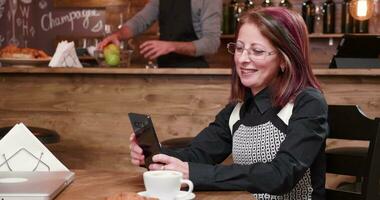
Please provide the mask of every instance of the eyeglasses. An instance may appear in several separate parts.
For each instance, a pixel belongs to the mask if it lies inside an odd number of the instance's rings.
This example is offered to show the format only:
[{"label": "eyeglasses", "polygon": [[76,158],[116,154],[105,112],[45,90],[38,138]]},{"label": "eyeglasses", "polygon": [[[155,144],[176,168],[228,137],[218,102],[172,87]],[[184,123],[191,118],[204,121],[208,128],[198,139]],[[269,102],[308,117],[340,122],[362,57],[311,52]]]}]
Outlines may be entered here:
[{"label": "eyeglasses", "polygon": [[251,47],[247,48],[244,47],[244,43],[240,42],[236,43],[228,43],[227,46],[228,52],[231,54],[236,54],[240,55],[243,54],[244,50],[247,50],[248,56],[248,57],[251,61],[256,60],[263,60],[267,57],[266,56],[274,55],[276,52],[275,50],[269,52],[256,48]]}]

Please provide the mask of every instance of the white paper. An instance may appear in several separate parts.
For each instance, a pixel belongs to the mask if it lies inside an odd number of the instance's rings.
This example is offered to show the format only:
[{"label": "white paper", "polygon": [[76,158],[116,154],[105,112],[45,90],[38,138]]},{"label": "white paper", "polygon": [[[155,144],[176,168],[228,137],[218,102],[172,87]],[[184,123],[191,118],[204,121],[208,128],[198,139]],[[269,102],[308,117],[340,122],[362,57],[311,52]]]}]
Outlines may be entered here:
[{"label": "white paper", "polygon": [[[0,141],[0,166],[0,171],[10,171],[9,167],[14,171],[33,171],[34,168],[36,172],[37,171],[49,171],[49,169],[44,164],[50,167],[50,171],[70,171],[63,165],[30,131],[23,123],[19,123],[14,126]],[[28,151],[22,150],[16,154],[14,153],[23,148]],[[5,162],[5,158],[8,159],[8,166]],[[39,164],[39,159],[41,155],[42,152],[41,162]],[[30,155],[27,151],[33,154],[34,156]],[[10,158],[13,154],[15,157]],[[38,167],[35,169],[36,165]]]},{"label": "white paper", "polygon": [[49,67],[79,67],[79,68],[83,67],[81,63],[80,62],[75,50],[75,46],[74,42],[71,42],[63,41],[59,43],[58,44],[56,50],[50,62],[49,63]]}]

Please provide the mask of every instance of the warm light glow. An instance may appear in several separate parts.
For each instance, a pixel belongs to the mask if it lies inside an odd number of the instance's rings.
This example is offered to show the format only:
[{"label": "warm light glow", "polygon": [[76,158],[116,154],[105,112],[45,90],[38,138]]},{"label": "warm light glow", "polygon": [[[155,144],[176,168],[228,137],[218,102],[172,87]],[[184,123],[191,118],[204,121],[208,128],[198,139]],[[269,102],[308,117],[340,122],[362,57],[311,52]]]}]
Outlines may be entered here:
[{"label": "warm light glow", "polygon": [[368,9],[367,5],[367,1],[365,0],[358,0],[357,7],[357,16],[364,17],[366,16]]},{"label": "warm light glow", "polygon": [[361,21],[366,20],[372,17],[373,12],[374,8],[373,0],[352,0],[350,4],[350,13],[354,19],[361,20]]}]

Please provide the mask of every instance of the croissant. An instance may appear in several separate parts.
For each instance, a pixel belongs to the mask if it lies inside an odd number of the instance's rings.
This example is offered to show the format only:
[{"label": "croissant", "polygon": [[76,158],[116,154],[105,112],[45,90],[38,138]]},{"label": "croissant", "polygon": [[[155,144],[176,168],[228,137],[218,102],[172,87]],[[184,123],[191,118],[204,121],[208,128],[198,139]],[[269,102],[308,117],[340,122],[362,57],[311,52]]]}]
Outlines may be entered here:
[{"label": "croissant", "polygon": [[36,49],[30,48],[18,48],[17,46],[13,45],[9,45],[0,50],[0,58],[6,58],[25,59],[44,59],[49,58],[49,55],[44,52],[44,51]]},{"label": "croissant", "polygon": [[137,194],[138,193],[128,192],[123,192],[116,194],[106,198],[106,200],[159,200],[156,198],[144,197]]}]

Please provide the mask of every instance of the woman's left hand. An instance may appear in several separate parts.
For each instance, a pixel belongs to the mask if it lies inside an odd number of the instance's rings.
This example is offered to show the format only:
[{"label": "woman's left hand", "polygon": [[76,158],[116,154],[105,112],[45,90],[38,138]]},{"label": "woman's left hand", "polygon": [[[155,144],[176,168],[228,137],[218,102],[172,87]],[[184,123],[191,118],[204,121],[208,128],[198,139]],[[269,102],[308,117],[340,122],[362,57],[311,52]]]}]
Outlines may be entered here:
[{"label": "woman's left hand", "polygon": [[183,173],[183,179],[189,179],[189,167],[188,162],[184,162],[174,157],[169,156],[164,154],[158,154],[154,156],[153,155],[153,160],[154,164],[151,164],[149,167],[150,170],[171,170],[181,172]]}]

